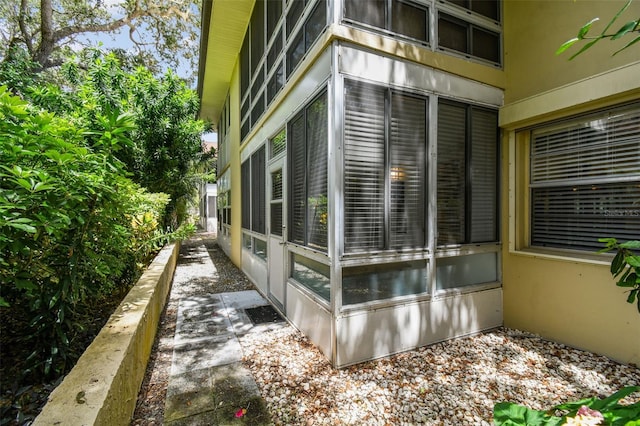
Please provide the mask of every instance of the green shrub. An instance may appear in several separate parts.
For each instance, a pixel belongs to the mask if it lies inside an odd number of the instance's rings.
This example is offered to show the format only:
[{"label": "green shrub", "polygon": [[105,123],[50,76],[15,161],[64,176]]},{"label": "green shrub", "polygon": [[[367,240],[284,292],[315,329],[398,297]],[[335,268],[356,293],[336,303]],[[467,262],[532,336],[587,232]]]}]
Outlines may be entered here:
[{"label": "green shrub", "polygon": [[[83,330],[93,304],[135,279],[137,268],[152,254],[151,246],[145,242],[157,229],[156,221],[163,215],[168,196],[148,194],[126,177],[123,165],[113,153],[129,141],[123,136],[133,129],[131,118],[125,115],[101,117],[98,129],[88,130],[69,120],[35,108],[9,93],[5,87],[0,88],[0,303],[6,310],[9,305],[16,316],[28,318],[27,329],[18,333],[23,345],[34,349],[27,359],[25,372],[56,376],[67,370],[80,354],[70,352],[74,341]],[[136,227],[136,219],[150,217],[154,221]]]},{"label": "green shrub", "polygon": [[606,398],[602,399],[594,397],[570,403],[557,405],[549,410],[535,410],[510,402],[502,402],[495,405],[494,410],[494,426],[543,426],[576,425],[601,425],[624,426],[640,426],[640,402],[628,405],[620,405],[619,401],[632,393],[640,391],[640,386],[626,387]]}]

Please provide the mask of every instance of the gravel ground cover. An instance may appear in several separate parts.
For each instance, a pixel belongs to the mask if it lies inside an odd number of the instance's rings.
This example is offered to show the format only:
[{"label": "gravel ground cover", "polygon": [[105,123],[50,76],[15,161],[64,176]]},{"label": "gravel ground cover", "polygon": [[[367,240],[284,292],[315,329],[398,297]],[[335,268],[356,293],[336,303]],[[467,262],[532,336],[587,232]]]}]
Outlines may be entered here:
[{"label": "gravel ground cover", "polygon": [[[517,402],[535,409],[545,409],[557,404],[593,396],[604,397],[625,386],[640,385],[640,370],[636,366],[622,365],[601,356],[574,349],[515,330],[501,329],[465,338],[456,339],[416,350],[338,370],[332,368],[325,358],[300,332],[290,326],[261,333],[250,333],[240,338],[245,366],[251,370],[276,425],[491,425],[493,404],[503,401]],[[162,319],[132,425],[162,425],[164,402],[171,359],[177,300],[170,300]],[[253,289],[251,283],[229,260],[211,238],[200,236],[183,244],[183,262],[188,261],[189,247],[204,243],[217,270],[216,276],[189,286],[189,293],[215,293]],[[621,402],[631,403],[640,400],[640,395],[636,393]]]}]

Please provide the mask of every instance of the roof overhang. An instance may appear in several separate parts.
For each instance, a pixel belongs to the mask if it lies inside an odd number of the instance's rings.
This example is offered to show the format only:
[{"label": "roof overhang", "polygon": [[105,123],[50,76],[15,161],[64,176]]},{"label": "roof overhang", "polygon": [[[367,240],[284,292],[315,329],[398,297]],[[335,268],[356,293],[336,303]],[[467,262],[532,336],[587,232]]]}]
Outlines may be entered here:
[{"label": "roof overhang", "polygon": [[213,123],[217,123],[228,92],[232,75],[243,41],[255,0],[203,0],[197,92],[201,101],[200,110],[200,118]]}]

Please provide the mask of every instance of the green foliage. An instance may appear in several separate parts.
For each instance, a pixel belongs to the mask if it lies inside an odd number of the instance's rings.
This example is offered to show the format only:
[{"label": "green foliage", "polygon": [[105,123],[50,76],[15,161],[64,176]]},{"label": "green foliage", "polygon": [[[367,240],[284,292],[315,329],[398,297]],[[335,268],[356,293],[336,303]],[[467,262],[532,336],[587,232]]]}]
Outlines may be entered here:
[{"label": "green foliage", "polygon": [[[601,32],[595,36],[587,36],[595,22],[599,21],[599,18],[595,18],[583,25],[578,31],[577,36],[563,43],[556,51],[556,56],[564,52],[575,44],[582,42],[586,42],[577,53],[573,54],[569,59],[570,61],[590,48],[602,39],[609,39],[612,41],[618,40],[627,35],[633,35],[633,33],[640,33],[640,18],[627,22],[620,27],[616,32],[608,33],[609,30],[618,19],[630,6],[633,0],[628,0],[625,4],[613,17]],[[629,41],[622,47],[615,51],[613,56],[637,43],[640,42],[640,35]]]},{"label": "green foliage", "polygon": [[[127,218],[136,212],[132,199],[141,189],[124,176],[122,165],[109,151],[122,142],[118,137],[100,137],[100,141],[107,139],[109,144],[95,149],[87,144],[87,131],[62,118],[35,108],[8,93],[3,86],[0,92],[0,277],[3,305],[14,305],[15,309],[29,316],[31,330],[22,337],[35,349],[29,358],[31,370],[40,370],[46,375],[65,371],[68,361],[77,355],[66,352],[76,332],[83,328],[76,320],[82,307],[88,304],[88,297],[98,298],[113,290],[125,272],[132,268],[128,260],[128,249],[132,234]],[[112,122],[105,132],[117,135],[133,126],[130,117],[122,116]]]},{"label": "green foliage", "polygon": [[599,252],[607,252],[615,250],[616,254],[611,263],[610,271],[613,277],[619,279],[616,283],[617,286],[629,289],[629,294],[627,298],[627,302],[632,304],[636,301],[638,312],[640,312],[640,241],[634,240],[620,243],[614,238],[600,238],[599,242],[605,243],[605,248]]},{"label": "green foliage", "polygon": [[[619,401],[632,393],[640,391],[640,386],[631,386],[624,388],[604,399],[594,397],[555,406],[548,410],[534,410],[524,406],[509,402],[502,402],[495,405],[494,410],[494,426],[552,426],[570,424],[600,424],[616,426],[640,426],[640,402],[628,405],[620,405]],[[580,419],[584,421],[588,417],[600,418],[600,423],[579,423]]]}]

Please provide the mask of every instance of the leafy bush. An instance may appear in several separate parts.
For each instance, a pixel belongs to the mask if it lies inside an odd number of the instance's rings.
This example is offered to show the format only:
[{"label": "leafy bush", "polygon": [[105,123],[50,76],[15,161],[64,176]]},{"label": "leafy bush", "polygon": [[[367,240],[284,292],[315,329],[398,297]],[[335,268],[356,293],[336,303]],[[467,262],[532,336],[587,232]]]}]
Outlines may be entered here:
[{"label": "leafy bush", "polygon": [[575,402],[557,405],[549,410],[535,410],[509,402],[497,403],[494,408],[494,425],[499,426],[526,426],[589,425],[640,426],[640,401],[630,405],[620,405],[619,401],[632,393],[640,391],[640,386],[631,386],[624,388],[604,399],[592,398],[585,399]]},{"label": "leafy bush", "polygon": [[603,238],[598,240],[606,244],[605,248],[599,252],[608,252],[614,250],[617,252],[612,261],[610,269],[611,273],[614,278],[618,278],[616,285],[621,287],[630,289],[627,299],[628,304],[636,302],[638,311],[640,314],[640,255],[633,252],[640,250],[640,241],[628,241],[620,244],[615,238]]},{"label": "leafy bush", "polygon": [[73,121],[36,108],[10,94],[5,86],[0,89],[0,305],[11,308],[14,318],[28,318],[28,329],[10,332],[33,350],[27,358],[24,372],[42,374],[46,377],[56,376],[66,371],[79,355],[71,351],[73,344],[85,327],[87,317],[91,317],[91,308],[104,297],[131,283],[158,245],[158,221],[163,215],[169,197],[164,194],[150,194],[127,178],[123,163],[114,154],[129,142],[125,135],[134,129],[132,117],[125,115],[99,116],[93,130],[76,125]]}]

